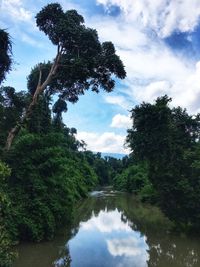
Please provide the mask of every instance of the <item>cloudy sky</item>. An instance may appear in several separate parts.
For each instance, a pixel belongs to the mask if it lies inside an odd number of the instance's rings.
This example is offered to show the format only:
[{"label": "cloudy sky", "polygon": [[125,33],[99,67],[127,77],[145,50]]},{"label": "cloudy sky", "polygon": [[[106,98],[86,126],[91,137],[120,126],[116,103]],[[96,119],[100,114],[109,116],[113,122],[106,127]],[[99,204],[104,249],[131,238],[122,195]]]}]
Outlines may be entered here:
[{"label": "cloudy sky", "polygon": [[[62,5],[63,9],[76,9],[84,16],[87,26],[97,29],[101,41],[112,41],[125,66],[127,73],[127,78],[122,82],[118,81],[115,89],[112,93],[108,94],[102,92],[98,95],[90,92],[80,98],[79,102],[75,105],[69,104],[69,110],[64,116],[64,121],[68,126],[78,128],[78,138],[86,141],[88,148],[94,151],[121,153],[127,152],[123,146],[126,130],[130,126],[129,111],[135,105],[144,101],[152,102],[158,96],[166,94],[173,98],[172,105],[185,107],[192,114],[200,111],[200,0],[56,0]],[[14,62],[13,71],[7,76],[7,80],[3,85],[10,85],[19,90],[26,90],[26,78],[33,66],[39,62],[53,58],[56,52],[56,48],[52,46],[47,37],[36,28],[34,17],[41,8],[52,1],[40,0],[0,0],[0,28],[6,29],[12,35]]]}]

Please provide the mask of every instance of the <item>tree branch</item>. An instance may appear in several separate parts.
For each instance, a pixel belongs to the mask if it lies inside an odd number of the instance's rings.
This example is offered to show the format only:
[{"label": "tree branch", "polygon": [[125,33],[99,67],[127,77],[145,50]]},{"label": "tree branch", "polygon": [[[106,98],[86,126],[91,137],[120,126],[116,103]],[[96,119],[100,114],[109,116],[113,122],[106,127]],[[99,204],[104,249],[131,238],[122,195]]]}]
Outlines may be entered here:
[{"label": "tree branch", "polygon": [[57,70],[59,61],[61,57],[62,53],[61,54],[62,48],[58,44],[57,53],[48,75],[45,81],[41,84],[42,74],[41,68],[40,70],[37,88],[36,89],[32,100],[19,124],[18,124],[13,128],[10,131],[7,138],[5,149],[7,151],[9,150],[15,137],[18,133],[26,120],[30,115],[32,111],[34,106],[36,105],[38,98],[38,97],[45,89],[51,81],[52,78],[55,74]]}]

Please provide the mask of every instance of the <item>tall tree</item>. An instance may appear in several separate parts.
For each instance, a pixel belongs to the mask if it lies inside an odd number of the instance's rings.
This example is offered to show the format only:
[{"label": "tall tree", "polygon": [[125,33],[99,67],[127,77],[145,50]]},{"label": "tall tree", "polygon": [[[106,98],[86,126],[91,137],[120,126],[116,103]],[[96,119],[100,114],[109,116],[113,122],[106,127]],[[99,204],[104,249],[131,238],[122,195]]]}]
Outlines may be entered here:
[{"label": "tall tree", "polygon": [[5,78],[6,73],[11,69],[12,57],[12,47],[11,40],[9,35],[5,30],[1,29],[0,30],[0,66],[0,85]]},{"label": "tall tree", "polygon": [[54,3],[46,6],[36,15],[36,22],[39,29],[45,33],[49,39],[57,48],[56,56],[52,62],[41,63],[33,68],[28,79],[28,86],[29,90],[32,94],[32,100],[23,118],[20,123],[11,129],[7,139],[6,148],[9,149],[15,136],[19,131],[23,123],[30,115],[35,105],[37,104],[39,95],[43,93],[45,89],[52,93],[59,93],[59,98],[73,103],[77,101],[79,95],[84,94],[84,91],[90,88],[92,91],[99,92],[100,88],[108,92],[112,91],[115,85],[113,75],[121,79],[125,78],[126,74],[121,59],[116,55],[114,45],[110,42],[100,43],[96,29],[87,28],[84,24],[84,18],[74,10],[63,11],[60,4]]},{"label": "tall tree", "polygon": [[183,109],[179,108],[170,108],[168,103],[172,100],[166,96],[156,99],[155,104],[143,103],[132,110],[133,127],[128,132],[127,141],[135,157],[140,161],[145,160],[148,164],[149,178],[155,189],[158,191],[160,204],[164,212],[174,221],[190,224],[200,225],[200,216],[197,214],[200,207],[199,195],[200,173],[199,163],[200,159],[199,154],[199,149],[200,125],[200,119],[199,115],[195,116],[191,116]]}]

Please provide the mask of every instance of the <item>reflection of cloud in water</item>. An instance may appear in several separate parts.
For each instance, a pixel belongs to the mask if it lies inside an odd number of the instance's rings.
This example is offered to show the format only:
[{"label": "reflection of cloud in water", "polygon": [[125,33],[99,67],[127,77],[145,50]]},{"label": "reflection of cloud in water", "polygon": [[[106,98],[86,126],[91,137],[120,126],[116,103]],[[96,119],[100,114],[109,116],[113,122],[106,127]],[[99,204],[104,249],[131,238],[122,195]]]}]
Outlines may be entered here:
[{"label": "reflection of cloud in water", "polygon": [[93,215],[91,219],[89,221],[80,223],[80,227],[84,230],[88,230],[89,231],[93,230],[97,230],[103,233],[109,233],[115,231],[122,231],[131,232],[133,231],[129,225],[127,221],[127,223],[121,221],[121,213],[116,209],[117,210],[107,212],[105,211],[100,211],[100,214],[99,212],[98,217],[96,217]]},{"label": "reflection of cloud in water", "polygon": [[142,254],[147,254],[146,249],[148,248],[145,242],[145,240],[144,238],[130,237],[129,238],[119,239],[113,239],[107,240],[108,249],[111,255],[116,256],[142,256]]},{"label": "reflection of cloud in water", "polygon": [[140,237],[139,233],[133,232],[130,237],[117,239],[119,238],[108,239],[107,242],[108,250],[110,254],[114,257],[121,257],[124,259],[120,261],[119,262],[117,266],[118,267],[132,266],[143,267],[147,267],[147,262],[149,259],[149,255],[147,251],[148,249],[148,244],[147,246],[145,237]]},{"label": "reflection of cloud in water", "polygon": [[71,258],[71,267],[134,267],[147,267],[147,262],[149,258],[148,251],[149,248],[146,242],[145,236],[141,236],[141,233],[132,229],[131,224],[123,214],[117,209],[110,211],[105,210],[100,211],[97,216],[93,215],[88,221],[80,223],[80,227],[78,233],[68,242]]}]

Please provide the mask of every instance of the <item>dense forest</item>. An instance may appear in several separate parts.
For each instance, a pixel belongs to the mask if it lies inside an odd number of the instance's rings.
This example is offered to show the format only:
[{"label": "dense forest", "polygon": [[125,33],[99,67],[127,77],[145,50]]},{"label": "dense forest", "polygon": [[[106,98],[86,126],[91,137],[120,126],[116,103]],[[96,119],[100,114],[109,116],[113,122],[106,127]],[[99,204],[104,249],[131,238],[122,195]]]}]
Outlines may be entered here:
[{"label": "dense forest", "polygon": [[110,92],[115,88],[115,78],[124,79],[126,75],[125,69],[111,42],[100,43],[96,30],[89,28],[85,26],[83,17],[74,10],[63,11],[59,4],[48,4],[36,16],[36,23],[40,30],[45,33],[56,49],[54,61],[40,62],[33,67],[27,79],[27,91],[21,91],[10,86],[2,86],[7,74],[12,70],[12,46],[10,34],[5,30],[0,30],[0,177],[0,266],[10,266],[15,255],[11,247],[22,240],[33,241],[51,240],[60,226],[71,221],[73,217],[75,203],[88,195],[88,192],[98,186],[111,185],[116,189],[133,193],[141,200],[159,206],[165,215],[174,223],[174,227],[180,231],[198,231],[200,224],[200,149],[199,137],[200,133],[200,115],[189,115],[186,110],[179,107],[174,108],[170,106],[171,99],[166,95],[156,99],[153,104],[146,103],[136,106],[131,110],[132,128],[127,131],[126,145],[130,148],[131,152],[130,156],[125,156],[122,160],[110,157],[103,158],[100,153],[95,153],[88,151],[85,142],[76,140],[76,129],[67,127],[64,123],[62,117],[63,112],[67,112],[67,102],[75,103],[88,89],[98,93],[100,89]]},{"label": "dense forest", "polygon": [[142,200],[159,205],[162,211],[175,223],[175,227],[181,231],[199,231],[200,219],[199,211],[200,207],[200,139],[200,115],[189,115],[186,110],[179,107],[175,108],[170,108],[171,99],[166,95],[156,99],[155,104],[146,103],[136,106],[131,110],[131,115],[133,122],[132,128],[128,130],[126,141],[132,152],[129,161],[129,166],[123,170],[121,174],[117,175],[114,179],[114,184],[117,189],[125,190],[136,193]]}]

